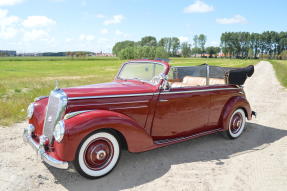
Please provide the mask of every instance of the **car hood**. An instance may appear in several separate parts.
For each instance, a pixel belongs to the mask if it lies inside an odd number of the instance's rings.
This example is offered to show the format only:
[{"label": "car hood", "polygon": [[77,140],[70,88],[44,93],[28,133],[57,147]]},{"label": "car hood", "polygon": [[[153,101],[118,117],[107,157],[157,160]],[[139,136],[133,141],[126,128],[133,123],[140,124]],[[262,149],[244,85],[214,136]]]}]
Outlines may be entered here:
[{"label": "car hood", "polygon": [[156,91],[156,87],[150,84],[142,82],[136,81],[112,81],[114,82],[96,84],[67,88],[63,88],[64,92],[66,93],[69,98],[80,97],[100,96],[109,95],[127,94],[148,93]]}]

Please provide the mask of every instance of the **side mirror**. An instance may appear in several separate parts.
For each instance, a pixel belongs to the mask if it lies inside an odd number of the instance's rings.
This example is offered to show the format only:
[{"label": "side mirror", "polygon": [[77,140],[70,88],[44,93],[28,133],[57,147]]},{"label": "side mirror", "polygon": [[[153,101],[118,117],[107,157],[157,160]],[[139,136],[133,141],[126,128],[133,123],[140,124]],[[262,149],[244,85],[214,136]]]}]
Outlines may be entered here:
[{"label": "side mirror", "polygon": [[161,75],[160,73],[160,79],[163,80],[161,87],[161,89],[165,90],[166,91],[170,89],[170,86],[168,80],[168,76],[162,73]]}]

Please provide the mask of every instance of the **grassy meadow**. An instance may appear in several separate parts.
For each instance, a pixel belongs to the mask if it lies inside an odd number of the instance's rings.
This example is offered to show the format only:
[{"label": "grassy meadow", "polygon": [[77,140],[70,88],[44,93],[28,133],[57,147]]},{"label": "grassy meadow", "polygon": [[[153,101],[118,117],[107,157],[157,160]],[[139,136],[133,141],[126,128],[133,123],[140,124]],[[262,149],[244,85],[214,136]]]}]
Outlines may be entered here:
[{"label": "grassy meadow", "polygon": [[282,85],[282,86],[287,87],[287,62],[286,60],[282,61],[284,60],[272,60],[271,62],[273,65],[274,70],[275,68],[276,75],[278,79]]},{"label": "grassy meadow", "polygon": [[[26,116],[26,109],[28,104],[32,102],[34,98],[43,95],[48,95],[51,90],[55,87],[55,80],[59,81],[59,87],[67,87],[105,82],[112,81],[119,68],[124,61],[117,58],[98,57],[96,58],[77,58],[73,59],[69,57],[0,57],[0,126],[8,126],[16,122],[24,120]],[[184,66],[191,65],[197,65],[207,63],[210,65],[240,67],[258,63],[258,60],[221,59],[188,58],[174,58],[170,60],[172,65],[180,65]],[[283,66],[287,68],[287,63]]]}]

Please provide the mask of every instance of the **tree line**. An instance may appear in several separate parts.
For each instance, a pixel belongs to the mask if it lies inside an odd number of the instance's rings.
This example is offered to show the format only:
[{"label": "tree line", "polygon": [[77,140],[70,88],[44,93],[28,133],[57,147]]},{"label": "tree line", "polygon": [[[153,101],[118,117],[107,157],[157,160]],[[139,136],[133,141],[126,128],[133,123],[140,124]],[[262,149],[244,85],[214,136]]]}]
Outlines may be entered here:
[{"label": "tree line", "polygon": [[114,54],[122,59],[129,59],[150,58],[148,59],[175,57],[181,56],[186,57],[196,56],[207,57],[217,57],[222,52],[221,56],[232,58],[251,58],[255,59],[259,58],[280,59],[287,59],[287,32],[266,31],[262,33],[236,32],[228,32],[222,33],[220,40],[220,47],[214,46],[205,47],[207,38],[205,34],[195,35],[193,38],[193,43],[185,42],[180,42],[179,38],[175,37],[166,37],[162,38],[158,41],[154,36],[144,36],[139,42],[129,41],[116,42],[112,50]]},{"label": "tree line", "polygon": [[287,32],[264,31],[266,32],[260,33],[238,32],[226,32],[221,35],[221,45],[222,51],[227,57],[236,58],[253,58],[255,59],[261,57],[261,58],[278,59],[282,59],[287,56],[286,52],[287,48]]},{"label": "tree line", "polygon": [[155,37],[151,36],[147,36],[143,37],[140,41],[136,42],[127,40],[125,41],[117,42],[114,46],[112,50],[114,54],[122,59],[131,59],[150,58],[148,59],[161,58],[176,57],[181,56],[186,57],[190,57],[191,55],[200,54],[203,56],[204,53],[207,52],[212,56],[217,54],[221,51],[219,47],[209,47],[205,48],[206,41],[206,37],[203,33],[199,35],[195,35],[194,39],[194,45],[193,49],[191,44],[187,42],[183,42],[181,43],[179,37],[167,37],[161,38],[158,42]]}]

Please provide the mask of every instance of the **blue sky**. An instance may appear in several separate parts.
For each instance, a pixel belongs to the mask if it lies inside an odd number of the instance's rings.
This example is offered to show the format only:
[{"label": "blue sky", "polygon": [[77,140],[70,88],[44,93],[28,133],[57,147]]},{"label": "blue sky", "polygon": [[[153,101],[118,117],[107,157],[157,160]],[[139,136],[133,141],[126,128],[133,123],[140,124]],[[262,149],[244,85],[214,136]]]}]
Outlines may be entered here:
[{"label": "blue sky", "polygon": [[63,51],[76,50],[99,51],[110,52],[115,42],[129,39],[137,41],[143,36],[150,35],[157,37],[157,39],[164,37],[175,36],[180,37],[181,41],[187,41],[191,43],[194,35],[202,33],[207,36],[207,45],[219,45],[221,32],[236,31],[262,32],[268,30],[283,31],[287,31],[287,0],[281,0],[266,1],[260,0],[179,0],[175,1],[157,0],[54,0],[0,0],[0,49],[11,49],[24,52]]}]

